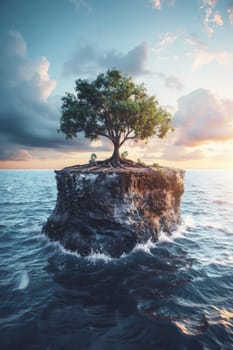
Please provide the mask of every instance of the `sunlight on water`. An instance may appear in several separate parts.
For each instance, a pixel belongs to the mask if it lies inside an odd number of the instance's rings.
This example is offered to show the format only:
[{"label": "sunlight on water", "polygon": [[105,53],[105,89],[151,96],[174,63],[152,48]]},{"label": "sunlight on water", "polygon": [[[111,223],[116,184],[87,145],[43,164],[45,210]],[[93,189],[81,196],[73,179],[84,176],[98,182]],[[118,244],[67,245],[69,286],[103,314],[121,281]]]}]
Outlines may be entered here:
[{"label": "sunlight on water", "polygon": [[210,324],[214,325],[221,324],[227,327],[231,327],[232,326],[233,318],[233,309],[228,310],[224,308],[222,308],[222,309],[216,306],[210,306],[212,307],[208,310],[207,315],[209,324]]},{"label": "sunlight on water", "polygon": [[179,321],[174,321],[174,323],[181,331],[183,333],[187,335],[191,335],[191,336],[196,334],[196,332],[192,331],[189,327],[191,326],[189,325],[185,322]]},{"label": "sunlight on water", "polygon": [[229,310],[224,309],[220,309],[219,311],[221,319],[221,321],[224,325],[229,326],[231,326],[233,321],[233,309]]},{"label": "sunlight on water", "polygon": [[228,262],[229,264],[233,264],[233,256],[229,256],[231,257],[228,257]]},{"label": "sunlight on water", "polygon": [[199,317],[190,317],[190,319],[185,319],[178,321],[174,321],[174,324],[180,329],[182,333],[193,336],[202,334],[207,330],[208,326],[208,322],[205,316],[203,315],[199,315]]}]

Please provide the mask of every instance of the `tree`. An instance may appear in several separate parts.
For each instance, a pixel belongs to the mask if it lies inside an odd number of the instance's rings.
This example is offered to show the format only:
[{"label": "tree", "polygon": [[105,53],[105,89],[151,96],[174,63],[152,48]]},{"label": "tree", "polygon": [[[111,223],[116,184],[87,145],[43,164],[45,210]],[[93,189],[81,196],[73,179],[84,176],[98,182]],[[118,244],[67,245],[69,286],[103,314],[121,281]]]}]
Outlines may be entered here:
[{"label": "tree", "polygon": [[128,140],[145,140],[154,135],[163,138],[171,128],[171,115],[163,108],[159,106],[158,102],[154,96],[148,96],[147,91],[144,84],[135,84],[130,76],[123,75],[118,69],[112,69],[103,74],[99,74],[93,82],[83,79],[76,80],[75,94],[68,93],[62,99],[62,114],[60,122],[60,131],[64,133],[67,138],[77,137],[77,133],[84,132],[85,137],[91,140],[95,140],[101,137],[105,137],[112,141],[114,148],[112,157],[107,161],[116,166],[127,161],[120,157],[119,148]]}]

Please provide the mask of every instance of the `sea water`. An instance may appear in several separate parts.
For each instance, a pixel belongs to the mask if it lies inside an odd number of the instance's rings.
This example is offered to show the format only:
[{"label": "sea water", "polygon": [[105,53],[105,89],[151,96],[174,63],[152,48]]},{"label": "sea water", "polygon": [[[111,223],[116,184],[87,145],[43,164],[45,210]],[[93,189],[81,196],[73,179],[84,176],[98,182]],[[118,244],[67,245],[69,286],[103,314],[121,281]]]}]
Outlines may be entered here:
[{"label": "sea water", "polygon": [[145,244],[138,244],[130,254],[114,259],[104,254],[93,253],[89,256],[84,258],[75,253],[68,252],[58,243],[50,241],[41,231],[42,226],[54,208],[56,200],[56,185],[53,171],[25,171],[1,170],[0,175],[0,349],[47,350],[105,349],[124,350],[144,349],[165,350],[233,349],[233,172],[217,170],[205,171],[187,171],[185,177],[185,191],[182,202],[182,225],[171,236],[161,233],[157,244],[149,241]]}]

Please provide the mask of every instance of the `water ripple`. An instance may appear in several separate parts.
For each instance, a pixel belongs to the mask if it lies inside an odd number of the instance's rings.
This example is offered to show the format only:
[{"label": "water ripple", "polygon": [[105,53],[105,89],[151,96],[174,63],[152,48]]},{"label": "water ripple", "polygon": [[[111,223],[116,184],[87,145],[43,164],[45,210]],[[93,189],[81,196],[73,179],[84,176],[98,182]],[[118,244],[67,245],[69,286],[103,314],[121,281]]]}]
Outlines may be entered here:
[{"label": "water ripple", "polygon": [[113,259],[106,254],[93,252],[87,257],[83,258],[76,253],[67,251],[58,243],[52,242],[41,233],[41,227],[55,205],[56,189],[53,171],[1,171],[0,176],[0,213],[1,217],[0,230],[0,256],[1,260],[0,273],[0,326],[1,348],[5,350],[15,350],[21,348],[25,350],[39,349],[60,350],[88,349],[93,350],[111,349],[135,350],[139,349],[186,350],[229,350],[233,348],[233,312],[232,301],[233,279],[233,240],[232,197],[233,193],[232,172],[210,171],[191,171],[186,173],[186,189],[182,204],[183,225],[169,237],[162,232],[157,243],[149,241],[144,244],[138,244],[131,253],[124,255],[119,259]]}]

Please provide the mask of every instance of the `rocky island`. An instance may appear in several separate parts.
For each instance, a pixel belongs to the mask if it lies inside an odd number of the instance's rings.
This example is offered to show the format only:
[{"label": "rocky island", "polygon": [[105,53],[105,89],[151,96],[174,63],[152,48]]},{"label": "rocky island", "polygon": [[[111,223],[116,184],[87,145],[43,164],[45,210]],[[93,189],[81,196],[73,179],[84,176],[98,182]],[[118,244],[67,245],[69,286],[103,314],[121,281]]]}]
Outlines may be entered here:
[{"label": "rocky island", "polygon": [[149,239],[156,240],[161,230],[170,233],[177,228],[181,221],[180,214],[180,204],[181,196],[184,190],[184,171],[177,169],[144,166],[141,162],[136,163],[131,160],[126,159],[128,152],[119,153],[122,145],[129,141],[146,141],[151,137],[156,136],[161,139],[174,130],[172,123],[172,116],[164,107],[160,106],[155,96],[149,96],[145,84],[136,84],[131,77],[127,76],[117,69],[111,69],[98,75],[94,81],[90,82],[86,79],[77,79],[74,93],[67,93],[62,99],[60,126],[60,131],[69,139],[76,138],[82,131],[85,137],[92,141],[103,138],[112,143],[113,152],[111,157],[103,161],[96,162],[96,155],[92,154],[89,164],[69,167],[56,172],[58,194],[56,207],[43,228],[46,234],[52,239],[60,241],[68,249],[77,252],[82,255],[87,255],[94,251],[108,254],[114,257],[120,257],[123,253],[127,253],[138,243],[144,243]]},{"label": "rocky island", "polygon": [[161,230],[170,233],[181,223],[180,208],[180,203],[184,188],[184,171],[179,169],[160,167],[161,168],[145,167],[137,165],[131,166],[130,163],[122,167],[84,165],[69,167],[56,172],[57,188],[58,192],[56,207],[44,226],[43,231],[53,240],[60,241],[65,248],[77,252],[81,255],[87,255],[94,251],[108,254],[114,257],[119,257],[124,253],[128,253],[136,244],[145,242],[149,239],[156,241]]}]

